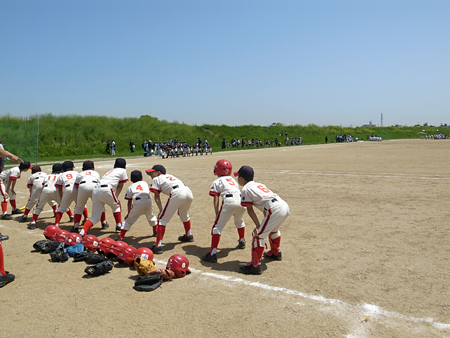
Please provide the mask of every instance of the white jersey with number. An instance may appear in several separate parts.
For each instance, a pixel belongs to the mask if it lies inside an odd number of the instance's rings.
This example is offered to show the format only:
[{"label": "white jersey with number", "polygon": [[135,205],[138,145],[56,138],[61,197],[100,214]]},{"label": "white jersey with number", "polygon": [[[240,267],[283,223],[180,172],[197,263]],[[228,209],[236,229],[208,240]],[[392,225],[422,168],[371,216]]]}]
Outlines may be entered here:
[{"label": "white jersey with number", "polygon": [[125,200],[132,200],[133,204],[132,208],[129,213],[125,218],[122,228],[123,229],[128,231],[141,215],[145,215],[150,226],[154,226],[157,220],[155,215],[153,213],[153,205],[148,184],[144,181],[139,181],[132,184],[127,190],[125,196]]},{"label": "white jersey with number", "polygon": [[78,190],[77,195],[76,205],[74,213],[77,214],[82,214],[84,209],[86,205],[87,200],[92,197],[92,193],[95,187],[98,183],[100,181],[100,177],[98,173],[94,170],[86,170],[79,173],[76,178],[74,186]]},{"label": "white jersey with number", "polygon": [[46,203],[49,203],[49,205],[55,205],[60,202],[60,198],[57,190],[55,186],[56,181],[59,175],[60,174],[51,174],[47,176],[47,177],[35,209],[33,213],[39,215],[42,211]]},{"label": "white jersey with number", "polygon": [[117,186],[121,183],[125,183],[128,181],[128,177],[126,171],[126,169],[120,168],[114,168],[106,173],[101,179],[100,182],[101,185],[108,185],[115,191],[117,190]]},{"label": "white jersey with number", "polygon": [[19,168],[20,167],[14,167],[9,169],[8,169],[0,173],[0,180],[1,178],[0,187],[0,192],[2,196],[2,201],[5,202],[7,201],[5,197],[5,193],[9,194],[9,198],[10,200],[14,200],[17,196],[11,192],[13,191],[9,190],[7,193],[6,189],[7,186],[9,181],[15,181],[21,177],[21,172]]},{"label": "white jersey with number", "polygon": [[237,183],[233,177],[229,176],[221,176],[214,181],[210,189],[209,196],[222,196],[222,204],[213,225],[212,234],[220,234],[227,223],[234,215],[234,222],[237,229],[245,227],[243,216],[245,212],[245,208],[240,205],[240,191]]},{"label": "white jersey with number", "polygon": [[275,193],[268,189],[264,184],[251,181],[246,183],[241,192],[241,205],[245,207],[248,206],[254,206],[266,214],[261,222],[258,231],[258,235],[260,239],[259,246],[264,246],[264,239],[271,235],[272,239],[280,236],[279,228],[284,221],[289,216],[290,212],[288,204]]},{"label": "white jersey with number", "polygon": [[162,174],[152,179],[150,191],[154,193],[163,193],[169,196],[169,197],[163,209],[158,216],[158,225],[167,225],[171,218],[177,211],[182,222],[186,222],[190,220],[189,213],[189,209],[193,199],[193,195],[191,191],[182,181],[170,174]]},{"label": "white jersey with number", "polygon": [[74,187],[75,182],[78,172],[74,171],[68,171],[60,174],[57,179],[55,185],[56,189],[63,189],[63,193],[60,204],[56,212],[61,212],[63,213],[68,211],[72,203],[76,201],[77,191]]}]

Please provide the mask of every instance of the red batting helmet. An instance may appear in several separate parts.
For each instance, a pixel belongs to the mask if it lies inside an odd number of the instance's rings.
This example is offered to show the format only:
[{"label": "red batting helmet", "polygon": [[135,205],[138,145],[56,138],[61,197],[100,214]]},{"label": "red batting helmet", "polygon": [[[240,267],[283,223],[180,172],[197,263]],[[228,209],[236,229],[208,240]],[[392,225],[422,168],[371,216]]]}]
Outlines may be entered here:
[{"label": "red batting helmet", "polygon": [[65,242],[66,239],[70,234],[71,233],[66,230],[61,230],[61,231],[56,233],[54,240],[56,241]]},{"label": "red batting helmet", "polygon": [[80,234],[76,233],[69,233],[66,238],[64,242],[66,246],[71,246],[77,244],[81,244],[82,238],[82,237]]},{"label": "red batting helmet", "polygon": [[109,250],[109,253],[117,257],[118,257],[119,253],[124,251],[123,250],[127,247],[128,247],[128,244],[123,241],[116,241],[112,243]]},{"label": "red batting helmet", "polygon": [[54,225],[50,225],[45,228],[43,235],[48,239],[52,241],[57,239],[55,239],[56,234],[61,232],[62,230],[58,227]]},{"label": "red batting helmet", "polygon": [[123,251],[119,253],[118,257],[117,255],[119,263],[125,262],[125,263],[130,266],[133,265],[134,254],[136,253],[137,249],[131,246],[127,246]]},{"label": "red batting helmet", "polygon": [[113,242],[115,241],[111,238],[104,238],[100,240],[98,246],[98,250],[101,250],[106,256],[109,252],[109,250]]},{"label": "red batting helmet", "polygon": [[90,251],[94,252],[96,251],[98,247],[99,241],[97,237],[93,235],[86,235],[82,238],[81,245],[82,243],[84,247]]},{"label": "red batting helmet", "polygon": [[218,160],[214,167],[214,174],[217,175],[223,176],[226,175],[226,176],[231,175],[232,171],[232,166],[230,162],[224,159],[220,159],[222,160]]},{"label": "red batting helmet", "polygon": [[192,273],[189,269],[189,263],[188,258],[184,256],[179,254],[175,254],[170,257],[167,263],[166,268],[171,270],[180,278],[185,276],[186,275]]},{"label": "red batting helmet", "polygon": [[153,252],[152,250],[148,248],[143,247],[138,249],[137,250],[135,253],[133,258],[140,257],[143,259],[149,260],[153,262],[154,264],[153,257]]}]

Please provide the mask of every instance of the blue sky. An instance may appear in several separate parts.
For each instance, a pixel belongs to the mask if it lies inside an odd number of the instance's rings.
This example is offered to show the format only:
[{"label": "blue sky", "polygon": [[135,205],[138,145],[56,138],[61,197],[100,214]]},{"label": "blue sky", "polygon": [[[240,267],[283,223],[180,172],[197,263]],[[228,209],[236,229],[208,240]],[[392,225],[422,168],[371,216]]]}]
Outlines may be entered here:
[{"label": "blue sky", "polygon": [[56,115],[104,115],[114,117],[137,117],[148,114],[162,120],[182,122],[187,124],[268,125],[272,123],[357,126],[370,122],[379,125],[383,113],[383,126],[450,123],[450,1],[319,0],[315,1],[213,0],[128,0],[26,0],[4,1],[0,2],[0,115],[26,116],[48,113]]}]

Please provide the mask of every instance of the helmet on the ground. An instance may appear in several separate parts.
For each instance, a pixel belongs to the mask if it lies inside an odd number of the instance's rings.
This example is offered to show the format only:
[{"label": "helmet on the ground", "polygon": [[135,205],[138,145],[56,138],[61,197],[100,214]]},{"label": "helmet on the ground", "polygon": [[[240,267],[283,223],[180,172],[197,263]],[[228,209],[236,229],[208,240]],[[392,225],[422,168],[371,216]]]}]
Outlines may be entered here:
[{"label": "helmet on the ground", "polygon": [[230,162],[224,159],[222,159],[217,161],[214,167],[214,174],[217,175],[223,176],[226,175],[226,176],[231,175],[232,171],[232,166]]},{"label": "helmet on the ground", "polygon": [[96,251],[98,247],[99,241],[97,237],[93,235],[86,235],[82,238],[81,245],[82,243],[84,247],[90,251],[94,252]]},{"label": "helmet on the ground", "polygon": [[151,249],[144,247],[137,249],[137,251],[135,253],[133,258],[141,257],[143,259],[149,260],[153,262],[154,263],[153,259],[154,257],[153,252]]},{"label": "helmet on the ground", "polygon": [[56,241],[65,242],[66,239],[70,234],[71,233],[66,230],[62,230],[56,234],[54,240]]},{"label": "helmet on the ground", "polygon": [[192,273],[189,269],[189,263],[188,258],[184,256],[179,254],[175,254],[170,257],[167,263],[166,268],[171,270],[180,278],[186,276],[186,275]]},{"label": "helmet on the ground", "polygon": [[106,256],[109,252],[109,250],[113,242],[115,241],[111,238],[104,238],[100,240],[98,246],[98,250],[101,250]]},{"label": "helmet on the ground", "polygon": [[54,225],[50,225],[45,228],[43,235],[48,239],[52,241],[57,239],[55,239],[56,234],[61,232],[62,230],[58,227]]},{"label": "helmet on the ground", "polygon": [[128,245],[126,242],[122,241],[116,241],[112,243],[109,250],[109,253],[117,257],[118,257],[119,253],[123,251]]},{"label": "helmet on the ground", "polygon": [[130,266],[133,265],[134,254],[136,253],[137,249],[132,246],[128,246],[122,252],[121,251],[117,257],[119,262],[123,262]]},{"label": "helmet on the ground", "polygon": [[77,244],[81,244],[82,238],[82,237],[80,234],[76,233],[69,233],[66,238],[64,242],[66,246],[71,246]]}]

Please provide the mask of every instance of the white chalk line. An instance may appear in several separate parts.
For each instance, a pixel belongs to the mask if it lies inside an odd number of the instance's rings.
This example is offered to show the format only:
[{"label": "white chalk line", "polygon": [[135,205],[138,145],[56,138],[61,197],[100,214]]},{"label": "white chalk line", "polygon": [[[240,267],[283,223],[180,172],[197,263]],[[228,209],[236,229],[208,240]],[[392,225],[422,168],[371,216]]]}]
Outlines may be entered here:
[{"label": "white chalk line", "polygon": [[[201,271],[190,267],[191,273],[198,273],[204,276],[238,284],[242,284],[248,286],[281,293],[292,296],[296,296],[319,303],[323,305],[330,305],[348,310],[352,310],[360,314],[361,317],[377,317],[377,316],[396,319],[423,324],[428,324],[440,330],[450,330],[450,324],[437,322],[432,318],[421,318],[405,315],[395,312],[386,310],[376,305],[364,303],[365,304],[352,305],[341,300],[337,299],[329,298],[319,295],[313,295],[303,292],[282,287],[273,286],[258,282],[249,281],[244,279],[215,273]],[[155,260],[156,263],[167,264],[163,261]]]}]

